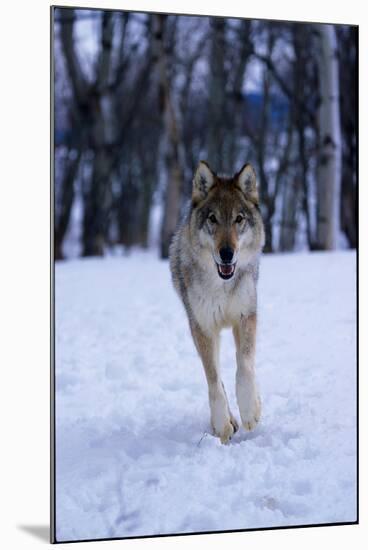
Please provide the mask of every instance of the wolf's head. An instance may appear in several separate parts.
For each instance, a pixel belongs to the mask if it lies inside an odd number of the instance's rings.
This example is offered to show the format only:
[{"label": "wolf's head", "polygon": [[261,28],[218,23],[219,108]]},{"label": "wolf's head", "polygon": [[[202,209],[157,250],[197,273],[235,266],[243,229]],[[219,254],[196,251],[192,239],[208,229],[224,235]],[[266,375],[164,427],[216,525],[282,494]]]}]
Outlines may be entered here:
[{"label": "wolf's head", "polygon": [[232,177],[219,176],[212,171],[206,162],[200,161],[193,178],[191,231],[195,236],[197,245],[208,252],[212,258],[214,268],[222,279],[228,280],[233,277],[238,266],[246,266],[262,249],[264,242],[264,232],[262,220],[258,204],[258,192],[255,172],[251,165],[247,164],[237,173]]}]

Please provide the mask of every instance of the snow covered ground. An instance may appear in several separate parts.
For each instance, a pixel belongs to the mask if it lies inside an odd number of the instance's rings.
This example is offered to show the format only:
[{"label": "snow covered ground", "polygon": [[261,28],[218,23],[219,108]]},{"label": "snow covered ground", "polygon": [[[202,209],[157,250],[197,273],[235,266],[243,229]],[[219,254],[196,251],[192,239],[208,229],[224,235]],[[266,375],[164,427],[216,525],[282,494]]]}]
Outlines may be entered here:
[{"label": "snow covered ground", "polygon": [[[190,336],[184,311],[171,285],[167,262],[159,261],[154,253],[139,252],[127,257],[70,261],[56,264],[56,411],[57,419],[56,460],[57,470],[56,485],[57,541],[67,540],[237,529],[332,522],[347,522],[356,520],[356,339],[355,254],[351,252],[279,255],[262,257],[259,290],[259,325],[257,347],[257,371],[263,406],[262,422],[252,434],[240,429],[228,446],[224,446],[210,434],[208,401],[204,373]],[[231,332],[225,331],[222,338],[221,358],[223,379],[233,411],[239,418],[235,397],[235,352]]]}]

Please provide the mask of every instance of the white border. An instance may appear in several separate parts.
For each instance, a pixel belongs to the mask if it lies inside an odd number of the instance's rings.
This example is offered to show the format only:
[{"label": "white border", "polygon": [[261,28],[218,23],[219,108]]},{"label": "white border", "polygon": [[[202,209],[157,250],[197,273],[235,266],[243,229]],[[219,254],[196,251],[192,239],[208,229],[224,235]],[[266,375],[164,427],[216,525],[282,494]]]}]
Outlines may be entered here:
[{"label": "white border", "polygon": [[[1,263],[0,306],[2,327],[0,352],[1,382],[1,499],[2,507],[0,536],[3,548],[32,548],[45,543],[17,526],[47,526],[49,518],[49,295],[49,2],[43,0],[3,2],[1,13],[0,53],[1,81],[1,170],[0,215]],[[340,548],[361,548],[368,537],[367,474],[367,401],[365,397],[368,381],[365,367],[368,363],[364,336],[367,326],[367,294],[364,282],[368,280],[366,244],[361,236],[360,255],[360,317],[361,353],[360,357],[361,453],[360,461],[361,487],[360,526],[298,529],[292,530],[123,541],[86,543],[78,548],[106,548],[107,544],[129,548],[171,548],[175,541],[175,548],[222,548],[224,544],[240,548],[246,545],[250,547],[295,549],[327,547]],[[93,1],[72,2],[66,0],[61,4],[124,9],[300,20],[360,24],[360,121],[368,121],[368,70],[368,22],[362,1],[356,0],[338,4],[313,0],[298,3],[294,0],[259,0],[255,3],[212,0],[150,0]],[[360,234],[367,237],[367,152],[367,122],[360,127]]]}]

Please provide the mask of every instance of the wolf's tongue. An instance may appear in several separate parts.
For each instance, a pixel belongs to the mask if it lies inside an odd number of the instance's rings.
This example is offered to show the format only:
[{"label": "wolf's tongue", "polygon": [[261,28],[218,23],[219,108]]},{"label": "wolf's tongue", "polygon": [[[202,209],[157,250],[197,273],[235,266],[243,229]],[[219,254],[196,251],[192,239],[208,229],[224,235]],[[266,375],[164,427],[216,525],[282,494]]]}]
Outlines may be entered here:
[{"label": "wolf's tongue", "polygon": [[229,275],[231,274],[233,270],[233,266],[231,265],[220,265],[220,270],[223,275]]}]

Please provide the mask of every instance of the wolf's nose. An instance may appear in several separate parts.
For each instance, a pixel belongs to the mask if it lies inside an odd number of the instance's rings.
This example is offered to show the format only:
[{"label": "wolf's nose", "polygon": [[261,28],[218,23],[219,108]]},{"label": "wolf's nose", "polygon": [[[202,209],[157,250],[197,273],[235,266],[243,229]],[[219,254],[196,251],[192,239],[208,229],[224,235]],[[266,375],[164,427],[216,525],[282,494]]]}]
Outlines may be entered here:
[{"label": "wolf's nose", "polygon": [[225,263],[231,263],[233,258],[234,253],[233,249],[228,246],[227,246],[220,248],[219,252],[221,260]]}]

